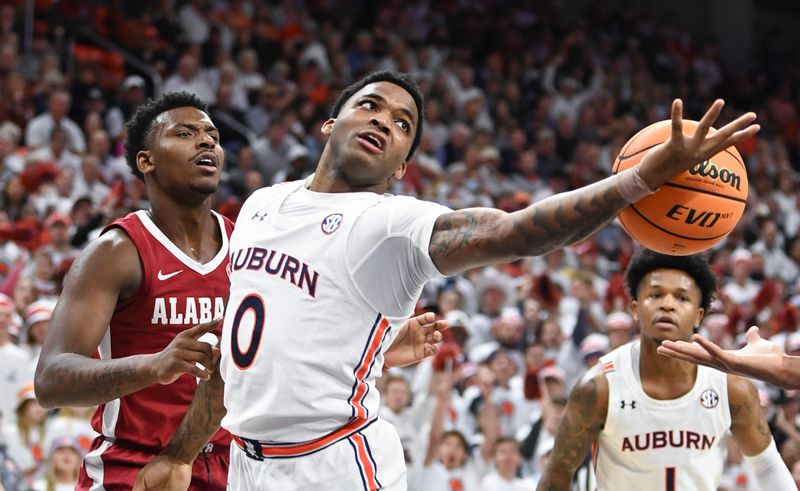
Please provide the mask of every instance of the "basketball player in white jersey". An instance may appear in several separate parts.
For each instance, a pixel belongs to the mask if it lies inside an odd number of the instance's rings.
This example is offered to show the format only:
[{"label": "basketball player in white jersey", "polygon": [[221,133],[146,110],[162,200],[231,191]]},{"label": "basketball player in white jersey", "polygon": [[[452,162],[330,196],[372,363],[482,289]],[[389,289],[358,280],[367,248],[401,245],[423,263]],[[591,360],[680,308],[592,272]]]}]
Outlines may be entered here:
[{"label": "basketball player in white jersey", "polygon": [[603,357],[572,392],[565,414],[559,426],[552,458],[537,489],[550,491],[571,489],[573,474],[594,442],[594,460],[598,491],[634,490],[671,491],[682,490],[715,491],[721,479],[727,433],[731,433],[757,478],[760,490],[795,490],[793,478],[779,455],[761,410],[757,391],[751,382],[739,377],[657,354],[656,349],[664,340],[690,340],[694,327],[698,326],[716,288],[715,279],[706,260],[700,256],[666,256],[643,249],[633,257],[626,273],[626,282],[632,299],[631,310],[641,329],[640,340],[624,345]]},{"label": "basketball player in white jersey", "polygon": [[425,283],[433,277],[456,274],[471,268],[541,254],[580,241],[610,221],[619,211],[658,188],[665,180],[760,130],[750,112],[712,134],[708,131],[724,104],[716,100],[692,137],[682,135],[682,102],[672,104],[673,132],[669,141],[650,150],[637,167],[572,192],[554,196],[513,214],[482,208],[453,211],[437,204],[386,194],[392,180],[402,178],[422,135],[424,107],[420,90],[406,74],[385,71],[371,74],[342,91],[321,131],[329,138],[312,177],[256,191],[243,206],[231,241],[231,291],[223,328],[220,373],[224,382],[224,408],[209,390],[190,412],[167,450],[140,477],[168,483],[176,482],[223,414],[222,426],[234,434],[229,477],[230,490],[279,489],[406,489],[406,474],[401,444],[392,426],[378,419],[379,396],[373,382],[384,364],[383,352],[391,343],[403,319],[410,314]]}]

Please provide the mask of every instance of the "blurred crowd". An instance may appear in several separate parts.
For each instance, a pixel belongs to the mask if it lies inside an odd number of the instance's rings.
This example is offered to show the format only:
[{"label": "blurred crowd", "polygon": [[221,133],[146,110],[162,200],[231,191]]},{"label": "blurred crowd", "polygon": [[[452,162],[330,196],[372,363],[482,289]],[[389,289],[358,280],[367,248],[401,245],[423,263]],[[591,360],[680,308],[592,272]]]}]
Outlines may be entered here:
[{"label": "blurred crowd", "polygon": [[[746,160],[750,185],[747,209],[737,228],[708,254],[720,287],[700,330],[724,348],[740,346],[746,327],[754,325],[789,352],[800,352],[800,192],[796,191],[800,166],[800,50],[778,31],[756,32],[752,59],[745,69],[727,69],[712,42],[649,10],[617,10],[595,1],[579,16],[566,16],[557,1],[364,1],[146,0],[137,1],[37,0],[30,31],[24,30],[24,1],[0,5],[0,402],[2,425],[0,479],[7,489],[71,489],[92,432],[90,407],[43,411],[32,392],[32,374],[64,276],[78,252],[112,220],[148,205],[143,185],[132,176],[122,155],[126,120],[147,96],[187,89],[206,100],[226,151],[226,165],[214,208],[233,219],[250,193],[265,185],[305,177],[312,172],[325,141],[319,130],[340,90],[372,69],[397,69],[413,74],[426,95],[425,134],[406,176],[393,190],[456,208],[488,206],[514,212],[555,193],[574,189],[608,176],[616,154],[629,137],[648,124],[668,118],[672,98],[683,98],[688,119],[697,119],[717,96],[727,100],[718,127],[744,111],[756,111],[763,130],[738,148]],[[636,244],[614,223],[587,241],[547,255],[431,282],[420,299],[419,310],[434,311],[452,326],[438,355],[413,368],[388,371],[381,379],[382,416],[397,426],[407,455],[410,490],[532,489],[552,449],[554,432],[571,386],[603,354],[636,338],[638,329],[630,315],[622,274]],[[761,385],[762,405],[785,461],[800,483],[800,395]],[[723,491],[757,489],[736,447],[729,445]],[[97,46],[95,36],[101,36],[143,63],[128,63],[119,52]],[[578,472],[576,489],[591,489],[591,465]]]}]

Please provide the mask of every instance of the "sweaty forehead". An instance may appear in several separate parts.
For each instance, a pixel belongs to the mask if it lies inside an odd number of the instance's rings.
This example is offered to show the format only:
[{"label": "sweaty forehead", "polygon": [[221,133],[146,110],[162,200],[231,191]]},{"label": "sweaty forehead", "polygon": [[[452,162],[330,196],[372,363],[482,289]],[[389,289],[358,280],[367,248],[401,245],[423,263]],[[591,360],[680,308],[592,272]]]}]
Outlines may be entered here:
[{"label": "sweaty forehead", "polygon": [[378,96],[386,100],[391,105],[401,109],[405,109],[411,112],[414,117],[414,122],[418,121],[419,117],[416,104],[410,93],[400,86],[390,82],[384,81],[370,83],[364,87],[353,95],[348,102],[351,106],[361,97],[372,95]]}]

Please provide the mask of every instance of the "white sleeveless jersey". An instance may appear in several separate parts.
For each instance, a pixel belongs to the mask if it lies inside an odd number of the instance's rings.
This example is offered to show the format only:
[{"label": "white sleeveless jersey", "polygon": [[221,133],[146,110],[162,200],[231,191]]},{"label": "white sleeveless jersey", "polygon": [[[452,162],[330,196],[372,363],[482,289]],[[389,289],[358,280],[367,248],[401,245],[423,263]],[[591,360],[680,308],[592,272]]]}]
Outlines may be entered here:
[{"label": "white sleeveless jersey", "polygon": [[595,457],[598,491],[642,490],[663,491],[689,490],[698,491],[715,491],[721,478],[724,459],[724,438],[731,425],[726,374],[700,365],[694,386],[688,393],[678,399],[656,400],[644,393],[638,375],[639,343],[635,342],[620,347],[602,358],[600,362],[608,382],[609,389],[608,412],[605,426],[599,437]]},{"label": "white sleeveless jersey", "polygon": [[241,208],[230,243],[231,288],[223,326],[221,372],[225,385],[226,415],[221,425],[235,435],[250,439],[289,445],[325,437],[347,425],[376,418],[379,408],[379,395],[373,380],[382,373],[383,353],[414,308],[425,282],[439,275],[427,251],[435,218],[450,210],[439,205],[410,198],[364,192],[352,193],[316,193],[305,188],[310,179],[263,188],[252,195]]}]

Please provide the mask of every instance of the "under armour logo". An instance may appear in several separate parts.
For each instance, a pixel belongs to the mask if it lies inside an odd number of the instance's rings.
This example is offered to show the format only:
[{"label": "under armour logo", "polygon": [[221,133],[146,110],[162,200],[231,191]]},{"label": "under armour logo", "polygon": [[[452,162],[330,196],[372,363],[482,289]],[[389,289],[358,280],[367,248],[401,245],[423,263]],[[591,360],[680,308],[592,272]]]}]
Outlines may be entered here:
[{"label": "under armour logo", "polygon": [[624,400],[622,400],[621,403],[621,409],[625,409],[628,405],[631,409],[635,409],[636,407],[636,401],[634,400],[627,402]]},{"label": "under armour logo", "polygon": [[263,221],[268,215],[268,213],[266,212],[255,212],[251,219],[253,220],[258,219],[259,221]]}]

